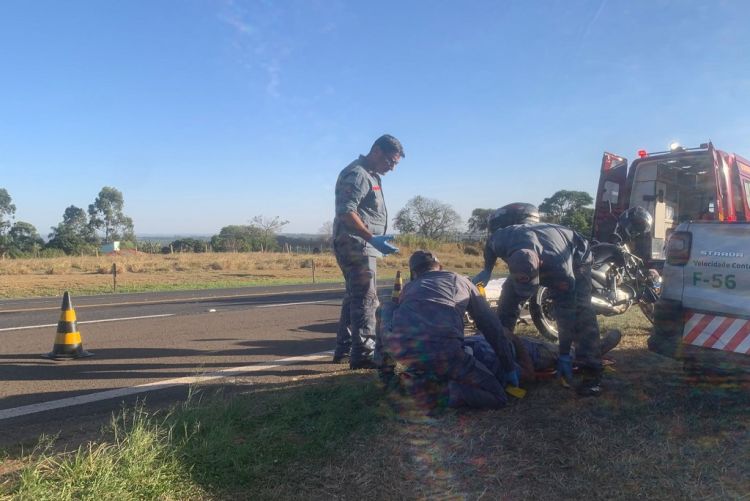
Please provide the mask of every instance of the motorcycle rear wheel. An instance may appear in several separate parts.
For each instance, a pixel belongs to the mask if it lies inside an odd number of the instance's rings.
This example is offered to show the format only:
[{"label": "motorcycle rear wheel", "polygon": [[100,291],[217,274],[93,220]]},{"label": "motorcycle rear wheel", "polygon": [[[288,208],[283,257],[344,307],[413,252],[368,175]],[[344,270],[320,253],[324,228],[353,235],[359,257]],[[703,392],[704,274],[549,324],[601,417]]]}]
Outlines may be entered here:
[{"label": "motorcycle rear wheel", "polygon": [[542,336],[553,342],[558,342],[558,330],[556,318],[555,319],[553,304],[549,296],[549,291],[547,287],[539,286],[537,291],[531,298],[529,302],[529,309],[530,315],[535,326]]}]

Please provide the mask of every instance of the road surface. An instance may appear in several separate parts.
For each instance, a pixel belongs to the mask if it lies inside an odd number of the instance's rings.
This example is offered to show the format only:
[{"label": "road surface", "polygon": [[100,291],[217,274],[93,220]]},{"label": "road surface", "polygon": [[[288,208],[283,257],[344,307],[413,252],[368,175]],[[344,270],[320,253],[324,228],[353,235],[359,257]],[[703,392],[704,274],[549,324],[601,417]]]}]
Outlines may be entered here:
[{"label": "road surface", "polygon": [[[51,361],[40,356],[52,350],[62,298],[0,301],[0,436],[0,446],[12,443],[24,435],[57,432],[62,423],[83,423],[108,416],[125,402],[146,396],[149,405],[165,405],[185,397],[190,384],[220,381],[240,377],[251,384],[278,384],[278,379],[342,369],[329,363],[343,291],[341,284],[314,285],[110,295],[72,298],[84,347],[93,357],[67,361]],[[380,295],[389,293],[385,284]]]}]

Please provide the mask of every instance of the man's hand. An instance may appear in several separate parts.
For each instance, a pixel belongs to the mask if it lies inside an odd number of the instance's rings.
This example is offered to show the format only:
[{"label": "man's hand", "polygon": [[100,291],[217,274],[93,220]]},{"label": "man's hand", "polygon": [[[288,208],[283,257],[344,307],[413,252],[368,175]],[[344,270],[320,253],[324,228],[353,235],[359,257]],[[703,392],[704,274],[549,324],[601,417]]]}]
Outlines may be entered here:
[{"label": "man's hand", "polygon": [[395,238],[393,235],[381,235],[379,236],[373,236],[369,241],[369,243],[384,255],[386,255],[399,252],[399,248],[387,243]]},{"label": "man's hand", "polygon": [[483,270],[475,276],[471,281],[475,284],[479,284],[480,282],[486,286],[491,278],[491,271],[484,269],[486,270]]},{"label": "man's hand", "polygon": [[572,360],[569,354],[559,355],[557,365],[557,369],[558,377],[562,379],[563,383],[569,385],[572,381],[573,376],[572,369]]}]

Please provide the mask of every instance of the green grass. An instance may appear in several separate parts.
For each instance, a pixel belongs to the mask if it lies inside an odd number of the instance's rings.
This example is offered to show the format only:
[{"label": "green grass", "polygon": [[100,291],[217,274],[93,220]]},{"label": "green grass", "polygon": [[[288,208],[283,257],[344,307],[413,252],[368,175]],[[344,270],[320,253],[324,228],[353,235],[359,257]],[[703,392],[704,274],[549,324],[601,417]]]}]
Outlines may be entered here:
[{"label": "green grass", "polygon": [[44,438],[32,454],[25,458],[26,465],[0,487],[0,497],[4,499],[60,500],[143,499],[203,499],[218,496],[233,498],[237,492],[254,492],[260,494],[277,489],[280,481],[288,481],[290,471],[305,472],[325,462],[356,436],[365,438],[375,433],[386,415],[381,392],[372,380],[353,375],[276,391],[268,391],[223,398],[220,393],[204,398],[193,397],[165,414],[149,414],[141,404],[133,410],[123,410],[104,434],[107,439],[89,444],[69,453],[53,452],[53,441]]},{"label": "green grass", "polygon": [[[164,414],[148,414],[142,408],[122,413],[100,440],[65,455],[54,451],[47,441],[23,460],[23,469],[0,479],[0,498],[17,499],[406,499],[747,499],[750,488],[750,381],[728,381],[706,378],[697,382],[684,374],[679,363],[648,352],[644,345],[650,326],[638,309],[624,315],[600,319],[602,329],[620,327],[626,332],[622,343],[610,354],[616,362],[604,375],[605,394],[596,399],[582,399],[553,380],[530,384],[526,397],[496,411],[451,410],[432,418],[411,414],[403,398],[382,392],[372,374],[341,372],[319,374],[280,385],[261,386],[252,392],[195,396]],[[0,458],[15,462],[15,458],[0,452]]]}]

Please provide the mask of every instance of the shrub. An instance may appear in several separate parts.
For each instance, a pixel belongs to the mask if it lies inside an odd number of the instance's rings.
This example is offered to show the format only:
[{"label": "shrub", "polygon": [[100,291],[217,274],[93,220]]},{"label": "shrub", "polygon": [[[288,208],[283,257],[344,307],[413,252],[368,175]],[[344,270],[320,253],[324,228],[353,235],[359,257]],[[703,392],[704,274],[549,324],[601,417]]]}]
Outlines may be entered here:
[{"label": "shrub", "polygon": [[477,256],[481,255],[482,253],[480,250],[472,246],[464,246],[463,250],[464,254],[468,255]]}]

